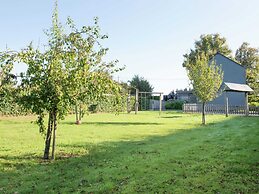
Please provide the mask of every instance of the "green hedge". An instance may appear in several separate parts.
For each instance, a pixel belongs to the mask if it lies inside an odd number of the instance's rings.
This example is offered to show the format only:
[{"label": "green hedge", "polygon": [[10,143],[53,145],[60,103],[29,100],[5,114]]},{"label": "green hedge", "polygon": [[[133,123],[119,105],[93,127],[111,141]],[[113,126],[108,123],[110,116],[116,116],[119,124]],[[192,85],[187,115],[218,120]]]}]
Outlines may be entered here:
[{"label": "green hedge", "polygon": [[174,110],[172,109],[177,110],[182,110],[182,107],[184,103],[183,101],[175,101],[171,102],[166,102],[165,107],[165,109],[170,110]]}]

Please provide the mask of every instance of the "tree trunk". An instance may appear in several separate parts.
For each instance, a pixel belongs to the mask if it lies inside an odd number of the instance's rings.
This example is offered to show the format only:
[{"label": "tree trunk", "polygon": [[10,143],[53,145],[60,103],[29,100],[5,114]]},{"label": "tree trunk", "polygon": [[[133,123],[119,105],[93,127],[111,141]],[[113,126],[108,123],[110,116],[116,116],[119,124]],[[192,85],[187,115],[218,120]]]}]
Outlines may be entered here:
[{"label": "tree trunk", "polygon": [[204,126],[206,122],[205,121],[205,102],[202,102],[202,123]]},{"label": "tree trunk", "polygon": [[56,111],[54,111],[53,116],[53,124],[54,126],[53,131],[53,135],[52,150],[52,155],[51,159],[54,160],[55,158],[55,142],[56,136],[57,122],[57,115]]},{"label": "tree trunk", "polygon": [[43,158],[45,159],[49,159],[49,155],[51,140],[53,125],[53,119],[51,111],[49,114],[48,123],[48,127],[46,136],[45,145],[45,149]]},{"label": "tree trunk", "polygon": [[78,124],[81,124],[81,121],[83,116],[82,105],[80,103],[79,108],[79,120]]},{"label": "tree trunk", "polygon": [[76,125],[77,123],[79,118],[78,117],[78,108],[76,103],[75,107],[75,111],[76,121]]},{"label": "tree trunk", "polygon": [[[80,111],[81,110],[78,110],[78,106],[76,103],[75,110],[76,118],[76,122],[75,123],[79,125],[80,123]],[[80,106],[79,108],[80,109]]]}]

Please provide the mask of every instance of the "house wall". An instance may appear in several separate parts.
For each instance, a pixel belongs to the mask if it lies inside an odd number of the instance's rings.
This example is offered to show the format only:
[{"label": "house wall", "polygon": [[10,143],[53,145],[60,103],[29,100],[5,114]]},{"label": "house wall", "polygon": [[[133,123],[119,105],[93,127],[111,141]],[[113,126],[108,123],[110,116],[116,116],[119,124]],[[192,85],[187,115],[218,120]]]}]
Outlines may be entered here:
[{"label": "house wall", "polygon": [[[218,53],[219,54],[216,54],[214,58],[216,62],[217,65],[221,65],[224,73],[223,82],[229,82],[233,83],[246,84],[246,71],[244,67],[238,64],[224,56]],[[246,101],[245,100],[245,94],[244,92],[238,93],[240,92],[227,92],[228,99],[229,103],[229,105],[240,105],[244,106]],[[215,100],[214,100],[208,103],[213,104],[225,104],[225,95],[223,91]]]},{"label": "house wall", "polygon": [[[158,100],[150,100],[150,110],[160,110],[160,101]],[[162,108],[161,106],[162,110],[165,110],[165,105],[166,101],[162,101]]]}]

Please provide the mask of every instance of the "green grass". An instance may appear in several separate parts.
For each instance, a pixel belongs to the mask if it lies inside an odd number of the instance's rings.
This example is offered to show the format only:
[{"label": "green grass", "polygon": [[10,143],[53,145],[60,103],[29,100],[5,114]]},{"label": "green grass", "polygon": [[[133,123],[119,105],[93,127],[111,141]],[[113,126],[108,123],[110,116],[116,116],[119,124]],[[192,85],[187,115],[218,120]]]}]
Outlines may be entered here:
[{"label": "green grass", "polygon": [[208,125],[200,126],[200,115],[184,114],[173,112],[166,112],[159,117],[157,112],[142,112],[138,115],[130,114],[122,114],[118,115],[108,114],[94,114],[85,117],[82,125],[78,126],[74,125],[74,117],[70,116],[59,124],[57,134],[57,161],[47,162],[40,159],[43,153],[44,139],[38,132],[37,126],[31,122],[35,117],[8,117],[0,118],[0,193],[116,193],[202,193],[206,192],[213,193],[259,193],[259,117],[232,117],[226,118],[221,115],[211,115],[207,117]]}]

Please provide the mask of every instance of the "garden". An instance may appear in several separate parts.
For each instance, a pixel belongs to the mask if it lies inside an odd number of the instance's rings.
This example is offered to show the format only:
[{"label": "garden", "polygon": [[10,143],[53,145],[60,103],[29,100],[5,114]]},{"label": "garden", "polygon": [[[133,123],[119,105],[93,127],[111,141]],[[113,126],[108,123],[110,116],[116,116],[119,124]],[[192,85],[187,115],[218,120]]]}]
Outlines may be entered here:
[{"label": "garden", "polygon": [[185,114],[177,112],[164,112],[159,116],[157,111],[152,112],[144,111],[136,115],[123,113],[117,115],[105,113],[90,114],[85,116],[81,125],[74,125],[74,115],[70,115],[60,122],[57,132],[56,153],[56,160],[42,160],[42,154],[44,147],[44,136],[40,136],[35,123],[35,116],[0,117],[0,193],[153,193],[157,192],[182,193],[201,193],[205,192],[214,193],[259,193],[258,180],[259,143],[258,141],[259,133],[258,129],[259,121],[258,117],[239,117],[231,116],[227,118],[222,115],[207,115],[207,125],[200,125],[200,115],[194,114]]},{"label": "garden", "polygon": [[[55,0],[51,27],[45,31],[46,43],[37,45],[33,41],[20,49],[10,48],[0,52],[0,193],[161,193],[259,193],[259,120],[255,113],[250,115],[249,105],[258,106],[259,100],[259,50],[244,42],[236,52],[236,56],[231,58],[232,52],[226,43],[226,39],[218,34],[201,35],[194,45],[195,49],[184,55],[183,66],[186,70],[189,84],[200,105],[199,111],[193,110],[188,113],[183,108],[189,97],[172,92],[168,96],[161,91],[156,91],[146,78],[135,74],[131,80],[116,79],[117,75],[125,69],[125,65],[107,54],[109,49],[103,44],[109,36],[101,31],[98,17],[94,18],[91,23],[78,27],[70,16],[60,22],[58,11],[58,1]],[[245,116],[228,115],[228,98],[225,92],[226,105],[222,106],[228,117],[222,114],[209,114],[208,104],[222,94],[225,74],[221,64],[217,64],[214,57],[218,52],[241,69],[243,80],[249,90],[237,90],[245,93]],[[170,79],[176,82],[177,78]],[[137,69],[137,74],[142,72]],[[228,93],[235,90],[229,89]],[[121,52],[128,54],[133,52]],[[234,75],[240,78],[239,74]]]}]

